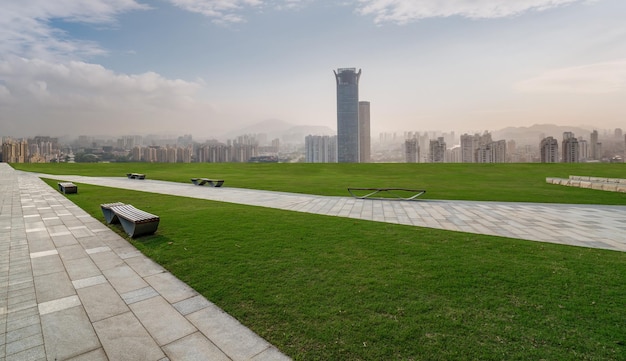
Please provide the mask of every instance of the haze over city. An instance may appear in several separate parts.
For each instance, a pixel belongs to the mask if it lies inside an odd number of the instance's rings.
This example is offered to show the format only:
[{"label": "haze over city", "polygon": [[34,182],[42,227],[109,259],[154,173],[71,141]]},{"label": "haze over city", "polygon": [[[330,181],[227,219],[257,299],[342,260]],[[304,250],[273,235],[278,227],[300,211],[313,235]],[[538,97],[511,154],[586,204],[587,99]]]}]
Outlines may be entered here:
[{"label": "haze over city", "polygon": [[108,0],[75,1],[6,0],[0,6],[0,136],[163,133],[193,134],[194,138],[210,138],[268,119],[279,119],[293,124],[336,127],[336,85],[332,69],[347,67],[362,69],[358,98],[371,102],[371,133],[401,130],[471,132],[545,123],[606,129],[624,127],[626,90],[626,2],[622,0],[352,0],[337,2],[306,0],[164,0],[158,1]]}]

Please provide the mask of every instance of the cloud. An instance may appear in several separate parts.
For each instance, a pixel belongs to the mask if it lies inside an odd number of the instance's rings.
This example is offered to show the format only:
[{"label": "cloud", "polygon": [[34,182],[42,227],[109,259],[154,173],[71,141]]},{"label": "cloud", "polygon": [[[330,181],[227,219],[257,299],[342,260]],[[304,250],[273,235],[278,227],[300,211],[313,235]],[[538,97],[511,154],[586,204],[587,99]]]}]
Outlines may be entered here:
[{"label": "cloud", "polygon": [[402,24],[426,18],[459,16],[472,19],[489,18],[500,18],[518,15],[530,11],[541,11],[570,4],[591,1],[589,0],[358,0],[360,5],[357,10],[360,15],[373,16],[376,23],[383,23],[390,22]]},{"label": "cloud", "polygon": [[173,5],[187,11],[201,14],[212,19],[216,23],[226,24],[235,23],[241,23],[246,21],[242,13],[250,9],[262,9],[268,7],[279,10],[300,8],[304,3],[312,2],[314,0],[167,0]]},{"label": "cloud", "polygon": [[204,118],[213,111],[210,106],[196,100],[197,94],[202,88],[201,84],[177,79],[172,81],[152,72],[134,75],[116,73],[99,65],[76,61],[61,64],[39,60],[32,60],[14,57],[0,62],[0,105],[3,109],[0,119],[2,123],[14,123],[20,118],[20,125],[25,128],[32,124],[38,124],[36,130],[54,134],[59,132],[52,119],[74,131],[85,133],[95,130],[112,133],[126,132],[151,131],[159,128],[175,130],[185,128],[184,124],[177,123],[175,119],[188,112],[190,118],[203,114]]},{"label": "cloud", "polygon": [[585,65],[552,70],[546,72],[533,78],[525,80],[515,84],[514,88],[520,92],[535,93],[559,93],[582,94],[603,94],[619,92],[626,89],[626,58],[617,60]]},{"label": "cloud", "polygon": [[139,4],[134,0],[94,0],[86,1],[64,0],[31,0],[27,1],[19,0],[3,0],[0,16],[0,52],[4,55],[13,55],[48,59],[61,57],[72,58],[101,54],[105,52],[94,42],[71,39],[61,30],[52,26],[51,21],[58,20],[74,22],[101,24],[114,23],[116,15],[133,10],[148,9],[146,5]]}]

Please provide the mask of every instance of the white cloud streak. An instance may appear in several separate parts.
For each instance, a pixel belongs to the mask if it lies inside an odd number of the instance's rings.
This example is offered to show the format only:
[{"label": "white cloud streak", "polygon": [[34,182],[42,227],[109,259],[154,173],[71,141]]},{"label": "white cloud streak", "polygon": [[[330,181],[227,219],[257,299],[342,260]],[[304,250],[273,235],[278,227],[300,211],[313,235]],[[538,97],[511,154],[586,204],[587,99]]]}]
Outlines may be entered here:
[{"label": "white cloud streak", "polygon": [[589,2],[595,0],[358,0],[359,6],[357,12],[362,15],[373,16],[376,23],[392,23],[405,24],[410,22],[429,18],[458,16],[472,19],[489,18],[500,18],[518,15],[530,11],[541,11],[580,2]]},{"label": "white cloud streak", "polygon": [[105,53],[96,43],[88,41],[81,41],[67,37],[64,32],[50,25],[52,20],[100,24],[109,24],[114,22],[117,15],[133,10],[148,9],[148,7],[133,0],[93,0],[87,1],[65,0],[3,0],[0,15],[0,52],[4,55],[10,55],[49,59],[56,58],[77,58]]},{"label": "white cloud streak", "polygon": [[220,24],[224,24],[241,23],[246,21],[245,16],[241,14],[251,9],[260,10],[266,8],[271,8],[279,10],[300,8],[303,4],[314,1],[312,0],[218,0],[167,0],[173,5],[187,11],[201,14],[209,18],[214,22]]},{"label": "white cloud streak", "polygon": [[614,93],[626,90],[626,59],[618,60],[565,68],[548,71],[533,78],[525,80],[515,84],[514,88],[519,91],[528,93],[575,94],[603,94]]}]

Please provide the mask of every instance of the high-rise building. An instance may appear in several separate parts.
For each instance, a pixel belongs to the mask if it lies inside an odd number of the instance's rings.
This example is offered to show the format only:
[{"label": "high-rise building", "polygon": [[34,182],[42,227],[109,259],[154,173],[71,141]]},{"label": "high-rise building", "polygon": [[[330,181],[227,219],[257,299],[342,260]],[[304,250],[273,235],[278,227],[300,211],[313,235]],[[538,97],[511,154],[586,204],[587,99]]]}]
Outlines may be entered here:
[{"label": "high-rise building", "polygon": [[541,159],[540,159],[542,163],[554,163],[558,162],[558,141],[551,136],[546,138],[541,141],[540,146],[540,154]]},{"label": "high-rise building", "polygon": [[570,132],[563,132],[562,151],[562,162],[567,163],[578,163],[580,160],[580,151],[579,147],[578,140],[574,135],[574,133]]},{"label": "high-rise building", "polygon": [[337,86],[337,154],[338,162],[343,163],[358,163],[360,155],[359,146],[359,95],[358,88],[361,70],[357,72],[355,68],[341,68],[334,72]]},{"label": "high-rise building", "polygon": [[506,140],[499,140],[501,141],[492,142],[482,145],[480,145],[476,152],[476,163],[502,163],[506,162]]},{"label": "high-rise building", "polygon": [[461,158],[461,163],[474,163],[476,158],[476,152],[478,148],[479,144],[479,138],[474,135],[464,134],[460,136]]},{"label": "high-rise building", "polygon": [[600,154],[598,138],[598,134],[597,130],[593,130],[593,131],[590,136],[590,145],[589,143],[590,151],[590,158],[593,160],[599,160],[600,158]]},{"label": "high-rise building", "polygon": [[305,137],[305,161],[308,163],[333,163],[337,162],[337,136],[329,136],[309,135]]},{"label": "high-rise building", "polygon": [[419,149],[420,149],[418,141],[416,138],[410,138],[405,141],[405,159],[407,163],[419,163]]},{"label": "high-rise building", "polygon": [[430,163],[441,163],[445,162],[446,144],[443,137],[438,137],[437,140],[430,140],[429,159]]},{"label": "high-rise building", "polygon": [[359,125],[359,154],[360,152],[359,162],[364,163],[370,162],[371,155],[371,151],[370,116],[370,102],[366,101],[359,101],[358,123]]}]

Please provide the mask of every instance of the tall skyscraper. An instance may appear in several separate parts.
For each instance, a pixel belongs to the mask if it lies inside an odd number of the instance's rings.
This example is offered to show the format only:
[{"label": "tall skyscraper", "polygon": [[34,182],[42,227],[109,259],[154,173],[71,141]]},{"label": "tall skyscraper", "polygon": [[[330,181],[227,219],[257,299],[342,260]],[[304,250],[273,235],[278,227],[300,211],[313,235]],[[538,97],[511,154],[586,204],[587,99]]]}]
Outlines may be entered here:
[{"label": "tall skyscraper", "polygon": [[355,163],[359,162],[360,153],[359,148],[359,95],[358,88],[361,69],[357,72],[355,68],[341,68],[334,71],[337,88],[337,158],[339,163]]},{"label": "tall skyscraper", "polygon": [[359,130],[359,149],[360,155],[359,162],[364,163],[370,162],[371,154],[370,156],[371,151],[370,116],[370,102],[366,101],[359,101],[359,112],[358,116]]},{"label": "tall skyscraper", "polygon": [[590,149],[590,158],[593,160],[599,160],[600,158],[600,154],[598,138],[598,134],[597,130],[593,130],[593,131],[590,136],[590,141],[589,145]]}]

